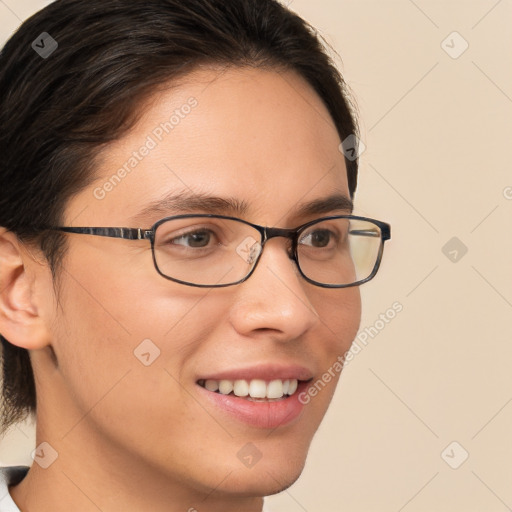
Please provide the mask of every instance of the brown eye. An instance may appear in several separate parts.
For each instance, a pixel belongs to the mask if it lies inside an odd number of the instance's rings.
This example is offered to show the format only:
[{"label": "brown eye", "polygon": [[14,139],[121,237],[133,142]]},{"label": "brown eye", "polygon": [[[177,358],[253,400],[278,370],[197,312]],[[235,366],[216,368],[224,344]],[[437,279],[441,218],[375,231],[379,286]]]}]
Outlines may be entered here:
[{"label": "brown eye", "polygon": [[205,230],[197,231],[184,234],[171,240],[170,243],[177,245],[181,245],[186,246],[193,248],[202,248],[207,247],[210,243],[212,236],[212,232]]},{"label": "brown eye", "polygon": [[318,229],[308,233],[300,239],[300,244],[306,245],[317,248],[323,248],[328,247],[334,238],[334,234],[330,230],[326,229]]}]

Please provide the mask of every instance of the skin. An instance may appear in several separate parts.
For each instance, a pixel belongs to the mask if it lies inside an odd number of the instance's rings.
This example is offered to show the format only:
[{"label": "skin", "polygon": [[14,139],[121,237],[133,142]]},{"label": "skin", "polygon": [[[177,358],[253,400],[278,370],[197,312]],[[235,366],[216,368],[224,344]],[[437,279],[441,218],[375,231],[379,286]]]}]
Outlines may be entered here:
[{"label": "skin", "polygon": [[[106,511],[261,511],[263,497],[290,486],[302,472],[310,442],[328,408],[339,374],[306,406],[297,420],[271,431],[246,425],[205,401],[196,384],[197,375],[257,364],[280,363],[305,365],[317,379],[349,348],[360,322],[360,295],[357,287],[334,290],[307,284],[286,254],[286,240],[279,237],[268,242],[256,271],[245,283],[222,289],[191,288],[162,278],[154,269],[149,242],[70,234],[58,285],[58,301],[48,266],[38,252],[20,244],[12,233],[0,231],[1,285],[0,331],[12,343],[29,350],[37,384],[37,444],[48,442],[59,456],[46,470],[34,463],[25,480],[9,489],[22,512]],[[132,132],[103,151],[97,165],[98,180],[69,201],[62,224],[76,226],[124,226],[148,228],[160,218],[174,213],[169,211],[137,217],[139,210],[168,193],[186,190],[242,200],[249,204],[244,219],[264,226],[294,227],[319,216],[296,216],[298,204],[338,193],[349,197],[346,169],[336,128],[319,97],[298,75],[287,71],[252,69],[201,69],[165,91],[154,94]],[[141,146],[153,129],[192,96],[199,102],[192,112],[102,200],[95,199],[93,190],[104,183]],[[160,357],[145,367],[132,352],[146,338],[160,348]],[[236,455],[250,441],[262,454],[260,462],[248,469]]]}]

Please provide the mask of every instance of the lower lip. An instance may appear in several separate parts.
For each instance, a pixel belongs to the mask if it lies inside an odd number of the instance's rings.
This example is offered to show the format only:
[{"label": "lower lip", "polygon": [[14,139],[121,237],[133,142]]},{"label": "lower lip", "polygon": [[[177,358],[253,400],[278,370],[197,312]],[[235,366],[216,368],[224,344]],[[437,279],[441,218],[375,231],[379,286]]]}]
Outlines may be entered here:
[{"label": "lower lip", "polygon": [[273,401],[253,401],[232,395],[225,395],[207,390],[201,386],[197,385],[201,391],[209,401],[239,421],[252,426],[265,429],[272,429],[290,424],[299,418],[304,408],[304,404],[301,403],[298,398],[299,394],[308,386],[308,382],[300,382],[297,391],[291,396],[284,399]]}]

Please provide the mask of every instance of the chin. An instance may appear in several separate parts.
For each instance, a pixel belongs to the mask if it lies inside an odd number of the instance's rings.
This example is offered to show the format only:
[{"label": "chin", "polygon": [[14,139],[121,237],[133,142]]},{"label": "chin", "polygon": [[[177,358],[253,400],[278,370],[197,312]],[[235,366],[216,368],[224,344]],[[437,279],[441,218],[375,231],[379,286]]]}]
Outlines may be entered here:
[{"label": "chin", "polygon": [[241,497],[261,497],[268,496],[279,493],[287,489],[295,483],[302,473],[305,463],[305,459],[303,456],[300,461],[295,462],[291,460],[286,460],[283,465],[283,460],[264,463],[261,461],[252,468],[237,469],[232,472],[229,478],[225,480],[224,492],[231,494],[235,494]]},{"label": "chin", "polygon": [[299,471],[298,471],[290,478],[280,481],[278,485],[277,482],[274,482],[276,485],[268,489],[264,496],[268,496],[272,495],[277,494],[286,490],[294,484],[299,478],[302,473],[304,466],[302,466]]}]

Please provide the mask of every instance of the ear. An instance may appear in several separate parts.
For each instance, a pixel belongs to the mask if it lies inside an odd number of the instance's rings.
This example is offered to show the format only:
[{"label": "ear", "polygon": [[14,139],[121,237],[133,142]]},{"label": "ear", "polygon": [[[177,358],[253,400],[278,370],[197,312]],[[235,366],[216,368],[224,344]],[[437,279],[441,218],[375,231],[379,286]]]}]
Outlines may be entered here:
[{"label": "ear", "polygon": [[40,315],[40,309],[36,299],[35,282],[42,270],[41,262],[37,262],[15,234],[0,227],[0,334],[12,344],[28,350],[40,349],[50,344],[51,337],[44,318]]}]

